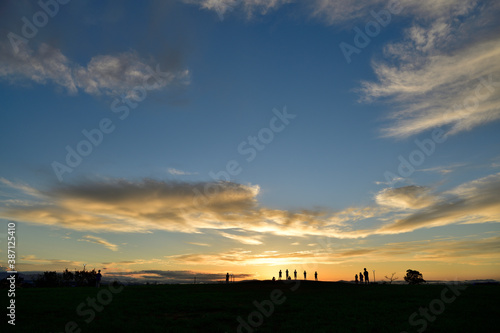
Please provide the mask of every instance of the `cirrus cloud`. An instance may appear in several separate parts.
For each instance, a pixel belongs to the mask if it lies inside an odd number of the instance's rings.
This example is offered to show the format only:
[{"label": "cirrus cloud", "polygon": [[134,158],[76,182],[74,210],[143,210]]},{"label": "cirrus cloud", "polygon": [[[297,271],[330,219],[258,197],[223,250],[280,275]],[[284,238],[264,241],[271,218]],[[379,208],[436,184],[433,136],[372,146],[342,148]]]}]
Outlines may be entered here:
[{"label": "cirrus cloud", "polygon": [[384,60],[375,60],[372,66],[379,81],[362,81],[363,100],[369,102],[382,99],[394,108],[388,118],[390,123],[382,131],[384,136],[400,138],[408,137],[436,127],[445,127],[449,134],[455,134],[500,119],[500,61],[499,35],[490,32],[500,28],[497,18],[500,11],[500,4],[479,5],[475,2],[469,2],[456,12],[433,19],[415,21],[405,32],[404,40],[386,45],[384,49]]}]

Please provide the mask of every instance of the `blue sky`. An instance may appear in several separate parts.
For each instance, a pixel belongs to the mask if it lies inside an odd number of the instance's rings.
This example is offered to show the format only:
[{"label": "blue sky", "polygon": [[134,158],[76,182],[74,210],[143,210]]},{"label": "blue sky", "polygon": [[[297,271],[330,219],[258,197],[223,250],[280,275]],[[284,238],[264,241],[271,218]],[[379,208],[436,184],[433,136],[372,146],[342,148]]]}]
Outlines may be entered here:
[{"label": "blue sky", "polygon": [[0,8],[0,94],[1,98],[0,147],[0,220],[18,222],[18,269],[28,271],[80,267],[84,263],[119,276],[142,277],[148,272],[175,271],[217,274],[230,271],[243,277],[270,278],[278,269],[307,267],[329,280],[350,279],[366,265],[387,274],[416,268],[435,279],[498,278],[500,159],[499,135],[500,101],[500,49],[498,45],[498,5],[488,1],[343,1],[182,0],[114,3],[109,1],[63,2],[47,1],[46,11],[35,2],[7,1]]}]

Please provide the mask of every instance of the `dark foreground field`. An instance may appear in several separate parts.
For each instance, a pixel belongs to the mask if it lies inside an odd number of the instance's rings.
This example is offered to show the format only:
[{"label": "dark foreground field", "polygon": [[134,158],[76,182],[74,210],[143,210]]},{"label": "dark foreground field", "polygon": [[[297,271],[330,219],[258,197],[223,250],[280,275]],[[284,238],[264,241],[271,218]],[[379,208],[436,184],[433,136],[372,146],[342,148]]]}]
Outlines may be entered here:
[{"label": "dark foreground field", "polygon": [[[282,282],[248,282],[231,284],[190,285],[124,286],[122,291],[104,286],[100,288],[39,288],[17,289],[16,294],[16,325],[14,330],[6,322],[8,318],[3,314],[2,331],[31,332],[240,332],[415,332],[426,327],[426,332],[500,332],[500,285],[471,285],[464,289],[452,289],[443,285],[356,285],[340,283],[306,282],[286,284]],[[419,313],[419,308],[427,312]]]}]

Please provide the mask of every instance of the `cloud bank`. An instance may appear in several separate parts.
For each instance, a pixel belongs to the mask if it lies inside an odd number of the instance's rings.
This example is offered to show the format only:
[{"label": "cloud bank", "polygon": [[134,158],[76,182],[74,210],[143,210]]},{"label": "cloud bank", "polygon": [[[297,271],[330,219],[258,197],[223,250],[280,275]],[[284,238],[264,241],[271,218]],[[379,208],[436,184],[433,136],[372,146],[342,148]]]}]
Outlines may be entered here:
[{"label": "cloud bank", "polygon": [[[157,230],[188,233],[204,233],[210,230],[217,230],[220,236],[247,245],[259,245],[264,243],[267,235],[304,237],[309,236],[319,236],[337,238],[361,238],[378,234],[396,234],[420,229],[453,224],[500,222],[500,172],[489,176],[465,183],[443,193],[429,187],[413,186],[383,189],[374,196],[374,204],[363,207],[350,207],[338,212],[315,210],[299,210],[295,211],[272,209],[260,205],[258,201],[259,186],[227,182],[211,183],[192,183],[170,182],[148,179],[137,181],[114,179],[59,186],[46,190],[35,189],[25,184],[19,184],[0,178],[0,184],[18,192],[18,198],[0,201],[0,218],[90,232],[109,232],[148,233]],[[84,240],[100,244],[115,251],[117,246],[95,236],[86,236]]]}]

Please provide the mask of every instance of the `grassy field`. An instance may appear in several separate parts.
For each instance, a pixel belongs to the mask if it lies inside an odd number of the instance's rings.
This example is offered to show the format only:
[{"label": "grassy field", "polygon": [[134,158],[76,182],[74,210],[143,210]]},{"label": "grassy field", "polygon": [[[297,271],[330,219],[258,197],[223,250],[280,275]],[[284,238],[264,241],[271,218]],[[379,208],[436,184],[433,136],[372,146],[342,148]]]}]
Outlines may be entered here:
[{"label": "grassy field", "polygon": [[[223,284],[126,286],[121,290],[103,286],[99,288],[29,288],[16,290],[16,326],[6,325],[7,317],[3,314],[2,331],[31,332],[286,332],[414,332],[425,327],[427,332],[500,332],[500,285],[471,285],[463,290],[452,290],[444,285],[357,285],[338,283],[301,281],[288,284],[281,282],[246,282],[227,285]],[[420,307],[429,309],[427,317],[418,313]],[[415,313],[412,326],[408,318]]]}]

